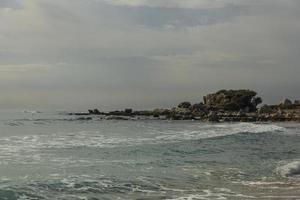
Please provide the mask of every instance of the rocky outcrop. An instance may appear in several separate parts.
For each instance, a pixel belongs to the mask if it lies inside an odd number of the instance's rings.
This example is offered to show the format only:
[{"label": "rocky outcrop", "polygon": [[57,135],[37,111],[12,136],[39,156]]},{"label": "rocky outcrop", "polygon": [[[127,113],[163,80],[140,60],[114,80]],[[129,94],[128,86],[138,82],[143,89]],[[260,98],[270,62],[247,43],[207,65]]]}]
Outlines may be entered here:
[{"label": "rocky outcrop", "polygon": [[258,97],[254,97],[258,94],[254,91],[250,90],[221,90],[216,93],[210,94],[206,96],[204,96],[203,101],[204,99],[204,104],[209,107],[212,107],[219,110],[221,109],[227,111],[235,111],[246,110],[250,112],[256,111],[257,109],[257,105],[261,103],[262,103],[262,99]]},{"label": "rocky outcrop", "polygon": [[152,115],[157,118],[161,116],[170,116],[172,112],[170,111],[172,110],[166,109],[156,109],[152,111]]},{"label": "rocky outcrop", "polygon": [[[204,103],[200,102],[200,103],[193,104],[187,101],[180,103],[178,106],[171,109],[160,109],[139,111],[135,111],[132,109],[126,109],[122,111],[101,112],[97,109],[89,110],[89,113],[70,113],[70,115],[77,115],[81,116],[90,115],[100,115],[98,116],[92,116],[100,119],[114,120],[136,120],[140,119],[171,120],[196,120],[214,122],[266,122],[271,121],[275,122],[280,121],[296,121],[300,122],[300,102],[296,100],[293,104],[291,100],[286,99],[277,105],[264,105],[257,109],[257,106],[262,103],[262,99],[260,97],[256,97],[257,93],[251,90],[221,90],[215,93],[207,95],[203,97]],[[91,120],[91,117],[83,117],[79,120]]]},{"label": "rocky outcrop", "polygon": [[90,113],[88,114],[96,115],[100,115],[101,113],[98,109],[95,109],[87,111]]}]

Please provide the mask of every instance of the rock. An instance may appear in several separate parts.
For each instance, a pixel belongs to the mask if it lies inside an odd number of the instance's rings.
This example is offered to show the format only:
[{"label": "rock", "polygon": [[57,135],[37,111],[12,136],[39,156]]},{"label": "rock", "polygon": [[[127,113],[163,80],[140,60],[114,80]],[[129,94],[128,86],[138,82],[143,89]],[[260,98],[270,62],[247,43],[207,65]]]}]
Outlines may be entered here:
[{"label": "rock", "polygon": [[106,114],[108,115],[121,116],[125,115],[126,114],[122,111],[117,111],[119,110],[115,111],[112,111]]},{"label": "rock", "polygon": [[131,118],[124,116],[119,116],[111,115],[113,116],[108,116],[104,119],[109,120],[128,120]]},{"label": "rock", "polygon": [[133,109],[125,109],[124,113],[125,111],[125,114],[132,114],[133,113]]},{"label": "rock", "polygon": [[81,117],[77,118],[77,120],[84,121],[92,120],[92,117]]},{"label": "rock", "polygon": [[67,113],[70,115],[76,115],[84,117],[77,118],[80,120],[90,120],[93,118],[83,116],[92,115],[100,115],[99,118],[103,119],[104,115],[106,119],[123,120],[152,119],[160,119],[167,120],[165,119],[182,120],[198,120],[214,122],[252,122],[259,121],[263,122],[272,121],[300,121],[300,100],[296,100],[293,104],[291,100],[287,99],[276,105],[263,105],[257,112],[257,105],[261,104],[263,100],[259,97],[256,97],[256,92],[251,90],[221,90],[217,92],[203,97],[204,103],[191,104],[190,102],[181,102],[178,106],[171,109],[162,109],[135,111],[131,109],[126,109],[122,111],[114,111],[106,113],[105,112],[101,112],[97,109],[90,110],[86,113]]},{"label": "rock", "polygon": [[152,114],[158,116],[169,116],[171,113],[172,112],[168,109],[156,109],[152,111]]},{"label": "rock", "polygon": [[100,115],[101,114],[99,110],[98,109],[94,109],[93,112],[93,114],[98,115]]},{"label": "rock", "polygon": [[237,117],[246,117],[246,112],[244,110],[240,110],[237,115]]},{"label": "rock", "polygon": [[208,114],[206,112],[202,111],[193,110],[191,113],[192,118],[195,119],[200,119],[206,116]]},{"label": "rock", "polygon": [[182,108],[187,109],[192,107],[190,106],[192,106],[190,102],[183,102],[179,104],[178,107],[178,108]]},{"label": "rock", "polygon": [[247,107],[249,108],[249,111],[256,111],[256,106],[260,103],[261,99],[262,98],[255,98],[256,94],[258,94],[254,91],[248,90],[221,90],[216,93],[207,95],[203,98],[205,106],[210,106],[219,109],[221,109],[229,111],[234,111],[238,112],[239,110],[244,109]]},{"label": "rock", "polygon": [[193,111],[203,112],[207,112],[207,109],[203,103],[199,103],[197,104],[193,104],[191,108]]},{"label": "rock", "polygon": [[136,116],[151,116],[154,114],[152,113],[154,112],[145,110],[143,111],[134,111],[132,114]]},{"label": "rock", "polygon": [[197,120],[202,119],[207,117],[208,111],[199,109],[192,109],[191,113],[190,114],[191,119],[193,119]]},{"label": "rock", "polygon": [[174,114],[170,116],[170,119],[173,120],[183,120],[183,116],[178,114]]},{"label": "rock", "polygon": [[219,122],[220,119],[217,113],[217,112],[212,111],[212,113],[211,111],[208,115],[208,121],[213,122]]},{"label": "rock", "polygon": [[155,118],[159,118],[161,116],[157,113],[154,113],[153,116]]},{"label": "rock", "polygon": [[281,104],[279,105],[284,106],[289,106],[293,105],[292,101],[289,99],[285,99],[279,103]]},{"label": "rock", "polygon": [[177,107],[172,109],[172,113],[178,114],[181,115],[190,115],[191,114],[191,110],[188,108],[181,108]]},{"label": "rock", "polygon": [[269,106],[265,104],[266,105],[264,105],[260,108],[258,112],[259,114],[272,113],[273,111],[273,109]]},{"label": "rock", "polygon": [[254,105],[252,106],[256,108],[257,106],[263,102],[261,97],[254,97],[253,99],[252,97],[251,104]]},{"label": "rock", "polygon": [[248,107],[249,106],[245,107],[242,111],[246,113],[250,112],[250,108]]},{"label": "rock", "polygon": [[100,115],[101,113],[98,109],[94,109],[92,110],[88,110],[89,114],[96,115]]}]

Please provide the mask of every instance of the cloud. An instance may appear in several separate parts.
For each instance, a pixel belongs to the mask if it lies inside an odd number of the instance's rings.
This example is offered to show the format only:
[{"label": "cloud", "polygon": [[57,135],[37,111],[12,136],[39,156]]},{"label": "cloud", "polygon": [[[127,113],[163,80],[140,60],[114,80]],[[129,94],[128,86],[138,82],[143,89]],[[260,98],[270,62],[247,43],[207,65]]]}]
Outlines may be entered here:
[{"label": "cloud", "polygon": [[[32,106],[36,105],[54,107],[86,108],[90,106],[101,107],[107,105],[107,109],[123,108],[132,105],[142,108],[151,108],[162,105],[170,106],[183,100],[198,101],[206,93],[223,88],[249,88],[259,90],[267,101],[273,101],[283,96],[292,97],[299,89],[299,55],[300,28],[298,23],[300,6],[297,0],[255,0],[183,1],[159,0],[145,1],[72,0],[72,4],[67,0],[29,0],[16,3],[2,0],[0,12],[0,88],[3,92],[0,98],[0,105],[4,107],[9,105],[9,101],[1,101],[5,95],[15,99],[27,92],[31,99],[23,102],[18,100],[13,106]],[[20,8],[4,11],[6,7],[15,7],[22,4]],[[41,94],[49,101],[40,101]],[[68,63],[62,65],[57,63]]]},{"label": "cloud", "polygon": [[136,8],[130,7],[122,7],[123,10],[128,10],[127,14],[129,19],[133,19],[136,24],[142,26],[153,28],[172,29],[184,28],[188,27],[213,25],[230,21],[234,20],[242,14],[241,8],[235,7],[229,5],[225,7],[205,9],[193,9],[170,7],[161,7],[157,8],[153,7],[140,7]]},{"label": "cloud", "polygon": [[1,0],[0,3],[0,9],[3,8],[1,9],[6,8],[14,8],[12,9],[20,8],[23,4],[23,0]]},{"label": "cloud", "polygon": [[33,71],[40,70],[44,70],[48,68],[49,68],[49,66],[44,64],[20,64],[22,65],[14,64],[10,64],[6,65],[2,64],[1,66],[0,64],[0,73],[6,72],[15,73],[21,73]]},{"label": "cloud", "polygon": [[156,7],[185,8],[193,9],[202,8],[211,8],[222,7],[226,5],[227,4],[232,2],[232,0],[183,0],[185,1],[179,0],[129,0],[104,0],[108,3],[113,4],[111,5],[126,6],[131,6],[135,7],[142,6]]},{"label": "cloud", "polygon": [[67,63],[56,63],[52,64],[0,64],[0,73],[15,73],[13,74],[20,73],[30,73],[39,71],[43,71],[52,69],[55,67],[62,67],[68,65]]}]

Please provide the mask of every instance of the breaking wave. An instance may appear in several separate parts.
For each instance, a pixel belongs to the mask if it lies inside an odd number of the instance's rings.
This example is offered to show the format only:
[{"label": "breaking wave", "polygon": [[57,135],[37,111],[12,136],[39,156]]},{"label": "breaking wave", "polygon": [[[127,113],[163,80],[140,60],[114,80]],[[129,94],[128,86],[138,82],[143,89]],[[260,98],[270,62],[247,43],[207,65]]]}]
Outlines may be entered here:
[{"label": "breaking wave", "polygon": [[21,112],[30,114],[34,114],[43,113],[41,111],[33,110],[24,110]]},{"label": "breaking wave", "polygon": [[294,161],[292,162],[291,162],[282,166],[278,167],[278,169],[277,170],[280,175],[284,177],[287,177],[300,178],[300,161]]},{"label": "breaking wave", "polygon": [[1,162],[21,162],[25,160],[35,163],[40,161],[40,159],[47,158],[42,152],[46,153],[50,149],[68,149],[84,147],[85,148],[110,148],[132,146],[145,145],[174,143],[183,141],[205,139],[244,133],[261,133],[278,131],[282,131],[285,129],[276,125],[266,124],[256,124],[241,123],[237,124],[220,124],[214,125],[204,124],[199,124],[195,127],[190,128],[190,130],[170,130],[161,131],[161,129],[149,129],[142,131],[144,134],[128,137],[121,134],[116,135],[112,135],[98,131],[84,131],[69,133],[64,132],[49,134],[44,134],[21,136],[0,137],[0,150],[1,151],[0,156]]},{"label": "breaking wave", "polygon": [[193,131],[187,130],[189,131],[167,131],[156,137],[156,139],[161,140],[185,140],[200,139],[220,137],[224,136],[231,135],[246,133],[257,133],[278,132],[282,132],[286,129],[284,128],[276,125],[270,124],[261,124],[241,123],[233,124],[226,124],[204,125],[199,125],[198,130]]}]

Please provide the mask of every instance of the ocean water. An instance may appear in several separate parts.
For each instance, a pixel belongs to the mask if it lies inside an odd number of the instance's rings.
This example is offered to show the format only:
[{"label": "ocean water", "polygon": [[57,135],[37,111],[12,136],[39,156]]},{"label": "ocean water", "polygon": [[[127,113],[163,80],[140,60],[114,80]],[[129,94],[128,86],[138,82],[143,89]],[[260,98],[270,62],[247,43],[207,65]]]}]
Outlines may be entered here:
[{"label": "ocean water", "polygon": [[78,120],[76,116],[67,116],[58,112],[0,111],[0,200],[81,200],[114,199],[171,199],[179,200],[234,199],[300,199],[300,124],[287,123],[269,124],[241,123],[226,123],[222,124],[202,123],[195,121],[157,121],[153,120],[135,121],[110,121],[102,120],[96,117],[91,121]]}]

